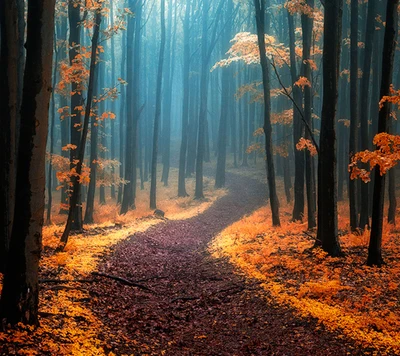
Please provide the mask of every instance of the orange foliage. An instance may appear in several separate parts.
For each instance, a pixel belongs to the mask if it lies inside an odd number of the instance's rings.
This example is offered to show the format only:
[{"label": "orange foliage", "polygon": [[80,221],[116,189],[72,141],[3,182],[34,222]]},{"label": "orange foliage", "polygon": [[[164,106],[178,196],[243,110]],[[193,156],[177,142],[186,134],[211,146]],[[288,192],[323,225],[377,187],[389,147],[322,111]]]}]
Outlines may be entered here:
[{"label": "orange foliage", "polygon": [[310,153],[311,156],[313,156],[317,155],[317,150],[315,146],[311,141],[311,140],[301,137],[299,141],[296,145],[296,149],[299,150],[303,150],[307,149]]},{"label": "orange foliage", "polygon": [[[385,174],[399,162],[400,158],[400,136],[395,135],[391,135],[387,133],[380,133],[375,136],[373,142],[377,149],[373,151],[366,150],[364,151],[358,152],[352,157],[352,161],[349,165],[349,171],[351,174],[351,179],[361,178],[364,182],[368,182],[371,180],[370,175],[371,171],[377,166],[380,170],[381,175]],[[369,170],[357,167],[359,162],[365,163],[369,163]]]}]

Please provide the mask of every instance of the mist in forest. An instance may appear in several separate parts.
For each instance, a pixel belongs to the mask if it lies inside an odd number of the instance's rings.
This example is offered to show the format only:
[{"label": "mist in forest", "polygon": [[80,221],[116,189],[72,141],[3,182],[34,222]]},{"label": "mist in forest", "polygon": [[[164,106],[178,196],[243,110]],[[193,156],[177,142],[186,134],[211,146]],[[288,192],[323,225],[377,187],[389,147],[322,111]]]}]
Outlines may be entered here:
[{"label": "mist in forest", "polygon": [[[62,315],[40,307],[48,292],[72,281],[94,285],[79,301],[102,292],[98,279],[137,288],[143,293],[169,296],[169,304],[184,303],[203,310],[196,302],[232,290],[217,281],[235,281],[241,292],[255,288],[236,278],[226,261],[220,277],[199,291],[196,276],[206,274],[193,251],[199,248],[211,258],[224,258],[251,279],[268,278],[282,285],[265,284],[277,304],[284,304],[274,290],[286,289],[285,299],[309,297],[336,309],[337,303],[325,296],[346,293],[349,301],[338,314],[355,316],[369,308],[354,301],[349,289],[356,289],[359,300],[368,303],[360,290],[387,290],[378,309],[396,315],[390,325],[370,324],[364,327],[382,332],[398,328],[398,312],[389,301],[397,287],[382,287],[400,283],[400,275],[392,265],[400,252],[396,242],[397,198],[397,164],[399,160],[400,54],[397,41],[399,0],[186,0],[13,0],[0,3],[1,124],[0,241],[0,317],[4,330],[19,323],[38,326],[41,315]],[[374,277],[363,285],[345,284],[353,278],[346,266],[359,264],[391,270],[379,283]],[[161,266],[160,271],[170,271],[171,265],[193,272],[185,288],[193,294],[183,295],[177,286],[184,278],[173,281],[175,270],[166,276],[151,266]],[[301,314],[338,326],[343,322],[295,302],[286,302]],[[395,344],[374,335],[370,344],[348,332],[346,338],[375,350],[395,350]],[[206,351],[194,348],[194,354],[210,354],[223,345],[212,338]],[[313,348],[296,351],[287,345],[289,355],[317,354]],[[116,313],[112,330],[124,325],[126,316]],[[332,354],[351,351],[352,347],[332,344]],[[168,337],[171,354],[179,354],[175,336]],[[337,275],[329,275],[330,265],[344,260]],[[91,306],[100,321],[108,320],[101,307]],[[167,290],[158,290],[157,280],[170,280]],[[115,296],[103,304],[117,301],[125,293],[115,288]],[[324,277],[310,273],[321,263]],[[267,350],[253,345],[248,348],[261,355]],[[121,266],[136,268],[127,278]],[[225,349],[236,355],[237,348],[228,342]],[[244,313],[261,308],[246,304]],[[289,274],[266,268],[278,265]],[[365,270],[361,271],[356,281],[366,280]],[[131,311],[138,305],[132,302],[124,306]],[[171,255],[158,258],[157,249]],[[352,330],[359,321],[341,328]],[[0,347],[0,354],[9,354],[9,349]],[[208,337],[202,334],[193,338],[204,341]],[[143,336],[142,345],[154,342]],[[154,336],[136,325],[138,332]],[[161,311],[165,308],[160,300],[155,301]],[[51,355],[59,352],[46,344]],[[239,300],[227,302],[234,309]],[[124,353],[110,346],[109,351]],[[259,314],[248,319],[261,320]]]}]

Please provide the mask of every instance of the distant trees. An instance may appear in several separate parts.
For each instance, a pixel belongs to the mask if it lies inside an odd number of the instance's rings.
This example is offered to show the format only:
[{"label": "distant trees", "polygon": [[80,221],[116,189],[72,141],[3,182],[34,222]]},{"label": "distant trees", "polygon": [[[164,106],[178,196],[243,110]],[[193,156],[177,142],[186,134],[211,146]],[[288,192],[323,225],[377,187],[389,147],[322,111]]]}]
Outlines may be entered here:
[{"label": "distant trees", "polygon": [[[52,57],[55,0],[28,0],[26,51],[26,61],[23,82],[21,112],[21,124],[19,133],[18,156],[15,197],[15,211],[14,215],[0,303],[0,317],[5,323],[14,325],[20,322],[38,325],[38,272],[44,211],[45,171],[45,155],[48,124],[48,112],[51,89]],[[9,17],[12,25],[3,27],[4,16],[2,20],[2,29],[7,28],[6,36],[1,38],[2,53],[5,40],[9,51],[13,45],[9,42],[17,39],[8,30],[16,28],[19,9],[15,8],[15,3],[9,2],[1,13]],[[15,72],[10,71],[11,80],[15,82]],[[16,93],[12,90],[10,94]]]}]

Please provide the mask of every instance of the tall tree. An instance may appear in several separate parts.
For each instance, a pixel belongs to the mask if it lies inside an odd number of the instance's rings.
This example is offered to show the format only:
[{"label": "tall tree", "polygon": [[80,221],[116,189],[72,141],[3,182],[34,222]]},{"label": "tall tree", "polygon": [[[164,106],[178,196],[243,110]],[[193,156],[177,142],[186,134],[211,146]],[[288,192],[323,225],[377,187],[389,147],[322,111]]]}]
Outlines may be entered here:
[{"label": "tall tree", "polygon": [[[370,78],[371,64],[373,49],[373,44],[375,33],[376,0],[368,0],[368,11],[366,25],[366,31],[364,55],[363,68],[362,66],[363,75],[361,80],[360,105],[360,149],[364,150],[368,149],[369,132],[368,128],[369,124],[369,108],[368,104],[370,87]],[[361,184],[360,214],[359,227],[362,229],[369,225],[369,186],[366,184]]]},{"label": "tall tree", "polygon": [[[301,17],[303,40],[302,72],[304,77],[307,79],[310,84],[304,87],[304,119],[309,127],[313,128],[312,121],[312,102],[313,98],[311,84],[312,86],[311,69],[311,52],[313,29],[313,19],[311,14],[302,13]],[[310,230],[316,226],[315,215],[315,190],[314,167],[313,157],[311,155],[307,150],[305,161],[305,167],[307,195],[308,227]],[[314,0],[307,0],[306,4],[310,9],[314,9]],[[311,135],[307,129],[305,135],[306,139],[311,139]]]},{"label": "tall tree", "polygon": [[48,123],[48,114],[51,86],[52,49],[54,28],[54,16],[55,0],[28,0],[26,58],[21,109],[21,121],[19,147],[19,157],[17,168],[15,211],[8,258],[4,276],[3,288],[0,303],[0,317],[5,323],[16,324],[20,322],[38,325],[38,272],[44,211],[45,171],[45,158]]},{"label": "tall tree", "polygon": [[272,214],[272,221],[274,226],[280,226],[279,207],[279,203],[276,190],[275,173],[273,157],[272,142],[271,109],[270,84],[268,61],[266,54],[265,41],[265,4],[264,0],[254,0],[256,19],[258,43],[262,73],[264,100],[264,122],[265,148],[267,160],[267,174],[269,193],[270,203]]},{"label": "tall tree", "polygon": [[321,245],[324,250],[332,256],[337,256],[341,255],[341,249],[338,238],[337,191],[336,142],[336,117],[338,94],[338,84],[340,60],[343,0],[325,0],[325,7],[324,29],[323,52],[323,103],[321,117],[320,139],[318,161],[318,216],[317,245]]},{"label": "tall tree", "polygon": [[[233,74],[229,67],[228,68],[224,68],[221,77],[221,95],[220,116],[218,136],[217,166],[216,171],[215,188],[221,188],[225,186],[226,155],[227,133],[228,116],[230,115],[232,120],[234,120],[232,107],[229,103],[230,99],[232,99],[232,76]],[[232,23],[231,19],[233,10],[233,0],[228,0],[227,10],[225,13],[226,19],[226,24],[224,27],[224,42],[221,46],[221,55],[224,56],[228,49],[231,38]]]},{"label": "tall tree", "polygon": [[165,0],[161,0],[161,38],[158,67],[157,76],[156,103],[155,116],[154,123],[153,144],[151,174],[150,202],[150,209],[157,209],[156,198],[157,176],[157,165],[158,143],[159,126],[160,122],[161,110],[161,97],[162,83],[163,69],[165,49],[166,38],[165,19]]},{"label": "tall tree", "polygon": [[139,97],[140,93],[139,88],[140,76],[141,58],[140,54],[141,44],[142,18],[143,4],[142,0],[131,2],[135,11],[135,17],[128,18],[127,39],[127,63],[128,85],[126,94],[127,98],[127,114],[126,137],[125,160],[125,179],[127,183],[124,187],[124,191],[121,206],[121,214],[125,214],[130,209],[134,209],[135,205],[137,176],[137,157],[138,135],[138,123],[140,110],[139,107]]},{"label": "tall tree", "polygon": [[19,115],[18,96],[19,89],[18,72],[18,41],[20,36],[18,22],[19,21],[17,2],[13,1],[3,1],[0,6],[1,45],[0,64],[2,69],[0,73],[0,96],[1,94],[0,108],[2,115],[0,122],[0,138],[3,146],[0,152],[0,166],[2,171],[0,177],[0,271],[4,270],[7,251],[11,234],[12,225],[14,210],[16,143],[16,132],[17,116]]},{"label": "tall tree", "polygon": [[[76,163],[81,137],[81,133],[80,129],[81,123],[81,111],[79,109],[83,104],[81,89],[79,87],[80,83],[73,82],[71,86],[71,98],[70,109],[71,113],[70,124],[70,143],[76,146],[77,149],[70,149],[70,169],[76,169]],[[73,1],[69,1],[68,6],[69,32],[69,57],[70,65],[72,66],[79,61],[77,56],[79,55],[81,39],[81,20],[80,16],[81,12],[81,7],[80,2]],[[82,215],[81,197],[79,192],[79,194],[73,209],[73,217],[71,225],[71,230],[82,230],[83,226]],[[70,206],[72,203],[72,199],[70,196]]]},{"label": "tall tree", "polygon": [[[293,91],[293,134],[294,148],[304,134],[304,125],[302,121],[301,114],[297,109],[302,107],[301,102],[301,90],[299,86],[293,85],[298,79],[295,46],[295,32],[293,15],[289,11],[287,12],[288,18],[289,39],[290,59],[290,68]],[[304,214],[304,165],[305,153],[301,150],[295,150],[294,154],[295,168],[294,191],[294,206],[292,216],[293,221],[302,221]]]},{"label": "tall tree", "polygon": [[[351,0],[351,18],[350,53],[350,122],[349,153],[349,162],[351,162],[352,156],[358,151],[358,139],[359,109],[358,104],[359,100],[358,95],[358,16],[359,18],[358,9],[359,5],[358,0]],[[349,199],[350,221],[350,226],[353,231],[358,227],[358,213],[357,198],[358,190],[356,181],[349,179]]]},{"label": "tall tree", "polygon": [[91,43],[92,47],[91,49],[90,68],[89,81],[88,85],[86,102],[82,133],[78,148],[76,171],[76,176],[73,181],[72,193],[70,201],[70,205],[69,212],[65,228],[60,240],[60,246],[58,247],[58,251],[62,251],[67,243],[70,232],[71,231],[80,195],[80,190],[81,186],[80,181],[85,153],[86,144],[92,107],[96,73],[96,61],[98,44],[102,14],[102,10],[101,3],[99,3],[97,8],[95,8],[95,17],[93,35]]},{"label": "tall tree", "polygon": [[[372,219],[370,241],[369,243],[367,265],[372,266],[380,266],[384,263],[381,250],[382,244],[383,214],[384,209],[385,181],[385,176],[381,175],[379,169],[375,168]],[[380,98],[390,95],[390,86],[392,81],[394,57],[396,46],[396,42],[398,27],[398,13],[397,9],[399,0],[388,0],[387,5],[384,44],[382,59],[382,73]],[[384,102],[379,114],[378,133],[386,132],[388,128],[388,119],[390,112],[390,103]]]},{"label": "tall tree", "polygon": [[190,68],[190,10],[191,10],[189,1],[186,5],[185,16],[183,26],[183,40],[184,44],[183,57],[184,55],[182,76],[183,88],[182,117],[181,145],[180,150],[178,182],[178,197],[184,197],[188,196],[185,184],[185,176],[186,160],[188,141],[188,127],[189,105],[189,92],[190,88],[189,84]]}]

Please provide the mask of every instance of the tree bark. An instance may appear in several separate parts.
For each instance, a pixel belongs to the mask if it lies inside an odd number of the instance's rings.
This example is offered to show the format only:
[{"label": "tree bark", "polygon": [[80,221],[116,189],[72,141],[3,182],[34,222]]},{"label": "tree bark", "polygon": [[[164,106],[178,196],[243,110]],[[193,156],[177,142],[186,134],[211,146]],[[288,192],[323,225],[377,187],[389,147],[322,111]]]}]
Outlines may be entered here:
[{"label": "tree bark", "polygon": [[45,158],[48,123],[48,114],[51,85],[52,49],[54,29],[54,18],[55,0],[28,0],[28,21],[26,47],[27,51],[21,110],[21,124],[19,146],[19,158],[17,168],[15,211],[9,254],[6,267],[0,304],[0,319],[13,325],[19,322],[38,325],[38,271],[41,248],[41,243],[44,209],[45,173]]},{"label": "tree bark", "polygon": [[96,55],[98,43],[101,21],[102,17],[101,8],[96,10],[96,14],[92,42],[90,66],[89,82],[88,86],[84,119],[81,139],[79,143],[79,147],[77,159],[78,161],[76,165],[76,172],[78,177],[74,180],[69,213],[64,231],[60,241],[59,251],[62,251],[67,244],[69,235],[71,230],[80,195],[80,189],[81,185],[78,178],[81,175],[84,157],[90,117],[95,83],[96,71]]},{"label": "tree bark", "polygon": [[2,115],[0,122],[0,138],[3,145],[0,151],[0,166],[2,171],[0,177],[0,271],[4,271],[5,263],[10,241],[14,212],[15,190],[16,141],[16,126],[19,114],[18,95],[19,91],[18,70],[18,42],[20,35],[18,25],[19,19],[17,2],[13,1],[3,1],[0,5],[1,45],[0,65],[2,69],[0,73],[0,96],[1,94],[0,108]]},{"label": "tree bark", "polygon": [[272,129],[270,117],[271,111],[270,88],[270,83],[268,63],[265,46],[265,24],[264,26],[265,7],[264,0],[254,0],[256,17],[258,44],[260,55],[260,62],[262,70],[264,98],[264,122],[265,148],[267,159],[267,174],[269,193],[270,203],[272,214],[272,222],[274,226],[280,226],[279,207],[279,203],[276,190],[275,175],[272,146]]},{"label": "tree bark", "polygon": [[189,92],[190,88],[189,84],[190,68],[190,5],[189,1],[186,5],[185,15],[183,27],[184,45],[184,60],[182,77],[183,85],[182,121],[182,127],[181,140],[179,164],[178,183],[178,197],[184,197],[188,196],[185,184],[185,176],[186,160],[188,141],[188,127],[189,105]]},{"label": "tree bark", "polygon": [[159,58],[157,78],[156,100],[156,104],[154,124],[153,142],[152,161],[151,177],[150,198],[150,209],[157,209],[156,197],[157,175],[157,165],[158,143],[159,126],[160,122],[161,110],[161,97],[162,83],[163,69],[165,49],[166,35],[165,24],[165,0],[161,0],[161,40]]},{"label": "tree bark", "polygon": [[318,224],[316,245],[321,245],[324,251],[333,256],[338,256],[342,253],[338,238],[337,191],[336,143],[336,116],[338,93],[338,87],[341,41],[341,29],[343,0],[325,0],[325,7],[324,36],[323,60],[323,104],[321,116],[321,123],[319,153],[318,158]]},{"label": "tree bark", "polygon": [[[383,220],[385,185],[385,176],[381,175],[379,169],[375,168],[374,177],[375,175],[373,199],[372,221],[367,263],[370,266],[375,265],[379,267],[384,263],[382,255],[382,240]],[[400,0],[388,0],[387,5],[384,44],[382,60],[382,75],[380,97],[389,95],[390,91],[390,85],[392,81],[394,57],[396,46],[396,42],[398,26],[397,24],[398,16],[397,7]],[[384,102],[379,114],[378,133],[386,132],[388,128],[387,124],[390,111],[390,103]]]},{"label": "tree bark", "polygon": [[[353,155],[358,151],[358,139],[359,109],[358,105],[359,101],[358,94],[358,15],[358,0],[351,0],[351,23],[350,66],[350,127],[349,150],[349,163],[351,162]],[[357,188],[358,182],[350,179],[349,182],[349,200],[350,222],[350,228],[354,231],[358,226],[358,206],[357,202],[358,190]]]}]

